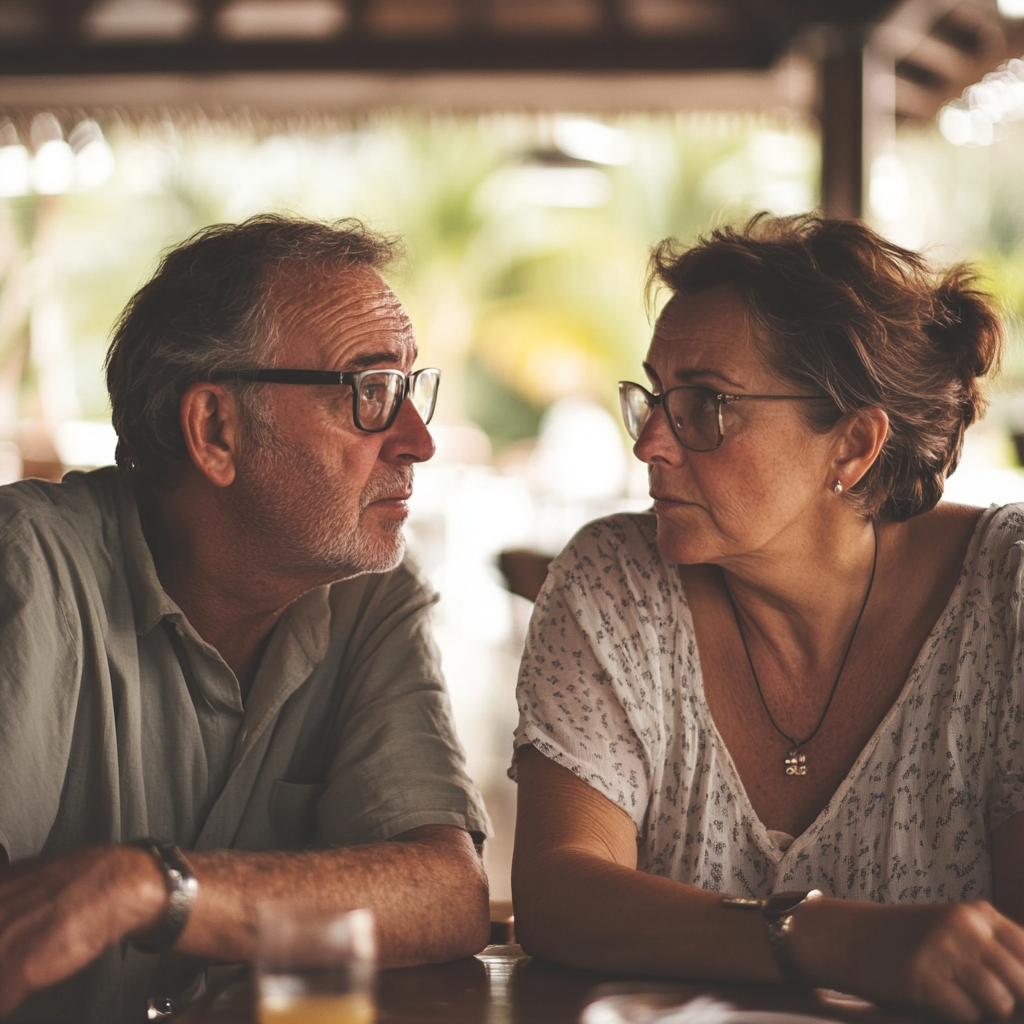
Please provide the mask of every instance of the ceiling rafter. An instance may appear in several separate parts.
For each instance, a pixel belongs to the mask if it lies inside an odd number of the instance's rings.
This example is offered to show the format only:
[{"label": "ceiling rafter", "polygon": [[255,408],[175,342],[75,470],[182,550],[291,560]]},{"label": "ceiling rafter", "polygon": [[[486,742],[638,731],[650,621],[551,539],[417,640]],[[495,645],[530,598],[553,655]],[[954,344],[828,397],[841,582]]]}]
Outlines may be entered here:
[{"label": "ceiling rafter", "polygon": [[96,5],[96,0],[46,0],[43,6],[49,36],[53,38],[68,40],[81,39],[84,34],[82,30],[85,19],[90,9]]},{"label": "ceiling rafter", "polygon": [[70,45],[56,43],[34,46],[0,46],[0,64],[7,74],[32,76],[159,73],[359,71],[674,71],[682,69],[768,68],[779,54],[761,38],[739,35],[663,38],[617,37],[502,36],[492,33],[474,33],[459,37],[438,39],[379,38],[359,33],[327,42],[224,42],[196,39],[184,44],[157,43]]},{"label": "ceiling rafter", "polygon": [[[335,0],[347,15],[337,35],[314,38],[265,38],[236,32],[225,16],[232,0],[188,0],[197,16],[185,35],[172,38],[98,37],[107,10],[99,0],[40,0],[37,10],[42,26],[38,34],[0,39],[0,75],[23,81],[73,77],[115,78],[228,74],[368,72],[377,74],[529,72],[590,75],[769,70],[811,27],[834,26],[844,36],[870,37],[870,45],[896,68],[896,110],[901,117],[930,117],[946,101],[1000,62],[1024,49],[1024,26],[998,18],[993,0],[599,0],[589,0],[596,18],[571,32],[563,27],[512,32],[496,9],[503,0],[445,0],[453,16],[445,29],[418,34],[415,0]],[[379,18],[381,3],[389,3],[387,18]],[[408,31],[403,28],[403,11],[411,12]],[[658,12],[652,21],[645,5]],[[561,0],[534,0],[552,5]]]}]

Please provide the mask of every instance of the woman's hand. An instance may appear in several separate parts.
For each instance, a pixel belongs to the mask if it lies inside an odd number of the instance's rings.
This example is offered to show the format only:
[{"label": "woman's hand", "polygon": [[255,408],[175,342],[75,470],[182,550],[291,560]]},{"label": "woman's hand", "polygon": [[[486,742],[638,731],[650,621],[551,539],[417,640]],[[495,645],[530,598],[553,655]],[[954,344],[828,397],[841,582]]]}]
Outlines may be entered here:
[{"label": "woman's hand", "polygon": [[987,1015],[1008,1016],[1024,998],[1024,930],[985,901],[900,907],[830,899],[811,902],[801,907],[792,938],[797,963],[813,983],[852,992],[879,1001],[915,1004],[967,1024]]}]

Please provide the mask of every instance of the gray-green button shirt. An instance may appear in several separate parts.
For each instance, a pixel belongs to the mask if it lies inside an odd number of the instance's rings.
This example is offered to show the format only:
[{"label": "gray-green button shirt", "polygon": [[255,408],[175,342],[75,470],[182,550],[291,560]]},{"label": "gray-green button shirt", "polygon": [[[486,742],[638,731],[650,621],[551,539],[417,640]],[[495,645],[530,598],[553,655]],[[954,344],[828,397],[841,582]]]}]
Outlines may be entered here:
[{"label": "gray-green button shirt", "polygon": [[[71,474],[60,485],[28,481],[0,488],[0,843],[15,860],[80,844],[112,843],[151,834],[191,849],[284,850],[382,841],[422,824],[451,824],[479,834],[490,833],[486,813],[464,766],[429,624],[429,609],[437,598],[406,563],[390,573],[367,575],[309,592],[288,608],[271,637],[244,707],[235,676],[216,651],[200,637],[159,583],[130,489],[113,469]],[[143,1019],[146,996],[159,989],[169,965],[122,944],[76,977],[26,1001],[13,1020],[127,1020]]]}]

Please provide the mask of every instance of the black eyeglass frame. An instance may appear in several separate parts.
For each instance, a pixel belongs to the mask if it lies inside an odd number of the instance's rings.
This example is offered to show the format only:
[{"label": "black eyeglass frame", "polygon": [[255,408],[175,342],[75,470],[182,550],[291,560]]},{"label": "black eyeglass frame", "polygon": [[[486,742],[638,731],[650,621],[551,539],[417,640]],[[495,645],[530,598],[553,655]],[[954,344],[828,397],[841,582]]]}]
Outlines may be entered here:
[{"label": "black eyeglass frame", "polygon": [[[347,385],[352,388],[353,424],[360,430],[369,433],[384,432],[392,426],[404,402],[409,396],[416,380],[424,374],[432,375],[435,382],[429,408],[425,414],[417,408],[425,425],[429,424],[434,414],[440,378],[440,369],[426,367],[408,374],[392,369],[369,369],[361,371],[334,371],[299,369],[273,369],[251,368],[216,371],[208,377],[212,383],[225,382],[248,383],[270,383],[317,386],[332,385],[336,386]],[[403,379],[403,389],[384,425],[379,427],[364,427],[359,418],[359,392],[363,378],[373,374],[395,376]]]},{"label": "black eyeglass frame", "polygon": [[[630,381],[618,381],[622,416],[628,432],[634,441],[638,441],[641,433],[655,407],[659,405],[663,408],[671,431],[679,444],[687,450],[699,452],[713,451],[720,447],[725,437],[722,408],[731,402],[756,400],[779,401],[785,400],[808,401],[832,401],[828,395],[780,395],[758,394],[733,394],[717,392],[710,388],[693,385],[680,385],[658,394],[653,394],[641,385]],[[698,448],[686,443],[679,435],[666,406],[665,399],[673,393],[680,391],[703,391],[714,396],[717,431],[717,441],[712,447]],[[640,391],[645,396],[650,412],[635,437],[629,427],[629,415],[627,409],[627,390],[632,388]]]}]

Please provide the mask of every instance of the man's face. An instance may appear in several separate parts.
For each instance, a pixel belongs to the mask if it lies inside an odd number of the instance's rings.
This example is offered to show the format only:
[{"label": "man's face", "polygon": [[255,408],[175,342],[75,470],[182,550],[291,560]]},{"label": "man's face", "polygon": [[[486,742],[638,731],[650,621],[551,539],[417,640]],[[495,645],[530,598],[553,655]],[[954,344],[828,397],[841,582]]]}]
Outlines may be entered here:
[{"label": "man's face", "polygon": [[[399,563],[404,551],[403,527],[413,484],[413,465],[434,455],[433,441],[411,401],[404,401],[392,426],[382,433],[365,433],[354,426],[350,386],[267,385],[267,402],[276,442],[271,449],[242,449],[235,485],[230,488],[239,520],[259,537],[261,555],[279,572],[327,582],[367,572],[386,571]],[[278,341],[274,362],[277,367],[345,371],[386,368],[410,372],[417,353],[412,326],[394,294],[377,273],[367,267],[292,273],[270,285],[277,311]]]}]

